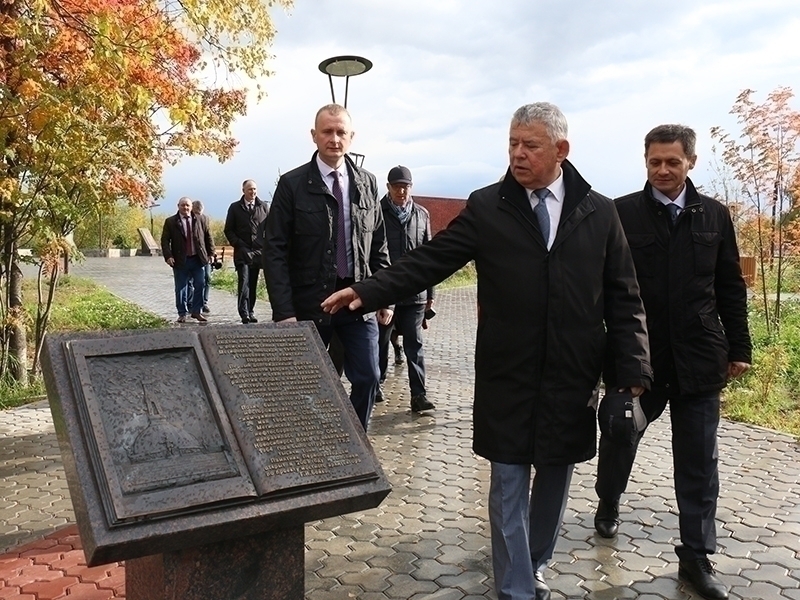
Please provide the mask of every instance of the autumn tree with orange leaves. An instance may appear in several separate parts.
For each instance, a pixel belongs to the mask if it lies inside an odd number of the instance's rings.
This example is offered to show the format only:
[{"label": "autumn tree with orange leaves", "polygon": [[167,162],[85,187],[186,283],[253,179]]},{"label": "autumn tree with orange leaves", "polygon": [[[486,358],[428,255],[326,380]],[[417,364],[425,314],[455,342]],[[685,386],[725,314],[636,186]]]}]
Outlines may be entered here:
[{"label": "autumn tree with orange leaves", "polygon": [[268,10],[275,5],[288,7],[292,0],[4,0],[0,5],[0,145],[2,160],[0,181],[0,379],[24,381],[27,373],[25,327],[22,308],[19,247],[33,238],[40,241],[41,271],[51,288],[40,295],[43,300],[35,325],[38,355],[48,318],[47,296],[51,298],[58,276],[58,256],[69,249],[63,238],[86,216],[109,213],[120,200],[140,207],[162,194],[162,168],[186,155],[211,155],[223,161],[231,157],[237,144],[230,133],[233,120],[246,112],[248,90],[241,84],[267,75],[268,48],[275,34]]},{"label": "autumn tree with orange leaves", "polygon": [[[764,102],[759,104],[753,98],[755,92],[749,89],[741,91],[730,112],[736,116],[742,133],[735,138],[718,126],[711,129],[711,136],[720,145],[722,162],[735,181],[741,204],[749,208],[747,222],[753,231],[748,237],[754,246],[760,277],[760,296],[769,334],[777,333],[780,326],[782,280],[789,222],[800,197],[800,113],[789,106],[794,94],[790,87],[779,87],[769,94]],[[774,269],[776,285],[774,290],[767,288],[767,272]]]}]

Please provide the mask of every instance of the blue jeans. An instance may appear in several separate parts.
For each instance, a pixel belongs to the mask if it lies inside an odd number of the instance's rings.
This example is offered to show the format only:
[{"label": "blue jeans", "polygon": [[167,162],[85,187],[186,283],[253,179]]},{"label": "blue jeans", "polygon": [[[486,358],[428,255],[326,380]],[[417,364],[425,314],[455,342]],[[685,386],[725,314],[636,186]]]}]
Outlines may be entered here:
[{"label": "blue jeans", "polygon": [[379,383],[378,350],[378,324],[374,316],[366,320],[359,314],[352,313],[345,308],[332,315],[330,325],[317,325],[318,332],[327,348],[334,331],[335,331],[341,342],[344,352],[344,372],[351,384],[351,393],[350,400],[362,426],[366,431]]},{"label": "blue jeans", "polygon": [[[203,305],[203,291],[205,287],[205,273],[200,260],[195,256],[185,258],[184,264],[179,267],[174,265],[173,270],[175,287],[176,307],[179,316],[186,316],[188,312],[192,314],[196,314],[201,312]],[[188,293],[188,282],[191,278],[195,291],[199,291],[199,293],[193,293],[190,306],[187,306],[189,302]]]},{"label": "blue jeans", "polygon": [[491,462],[489,502],[489,514],[491,533],[493,567],[497,600],[529,600],[535,597],[534,572],[543,570],[552,557],[565,510],[574,465],[539,467],[536,471],[531,484],[531,466],[526,464],[508,464]]},{"label": "blue jeans", "polygon": [[[206,264],[203,268],[205,274],[204,279],[205,285],[203,291],[203,305],[204,307],[208,306],[211,277],[212,268],[210,264]],[[188,289],[187,292],[187,304],[191,306],[193,299],[194,287],[193,280],[189,277],[187,284]]]}]

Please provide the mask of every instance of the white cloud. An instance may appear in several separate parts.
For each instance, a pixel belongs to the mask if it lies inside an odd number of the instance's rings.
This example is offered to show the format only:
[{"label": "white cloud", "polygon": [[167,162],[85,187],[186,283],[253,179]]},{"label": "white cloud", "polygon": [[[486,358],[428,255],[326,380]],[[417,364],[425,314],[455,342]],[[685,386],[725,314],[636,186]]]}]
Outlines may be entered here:
[{"label": "white cloud", "polygon": [[[465,197],[471,190],[495,181],[505,169],[508,119],[515,109],[528,101],[549,100],[559,105],[569,119],[573,162],[599,191],[614,196],[639,187],[644,181],[642,140],[647,130],[662,122],[682,122],[697,129],[700,158],[693,178],[704,184],[711,143],[707,129],[718,124],[735,131],[735,120],[727,113],[741,88],[754,88],[763,95],[780,85],[791,85],[800,75],[799,19],[795,0],[741,0],[699,3],[687,0],[658,5],[630,0],[556,2],[519,0],[491,3],[475,0],[407,0],[401,3],[371,0],[297,0],[290,14],[275,13],[277,32],[271,67],[275,74],[263,83],[269,96],[234,126],[241,145],[235,158],[222,166],[210,159],[188,159],[167,171],[167,207],[182,194],[202,199],[213,216],[223,217],[228,204],[239,197],[241,180],[251,177],[259,179],[261,197],[269,195],[277,175],[307,161],[314,150],[309,133],[317,107],[330,101],[329,83],[317,66],[326,57],[354,53],[374,62],[372,71],[351,79],[348,104],[357,134],[352,150],[366,154],[366,165],[382,182],[389,168],[401,162],[413,170],[417,194]],[[343,102],[344,80],[334,79],[338,101]]]}]

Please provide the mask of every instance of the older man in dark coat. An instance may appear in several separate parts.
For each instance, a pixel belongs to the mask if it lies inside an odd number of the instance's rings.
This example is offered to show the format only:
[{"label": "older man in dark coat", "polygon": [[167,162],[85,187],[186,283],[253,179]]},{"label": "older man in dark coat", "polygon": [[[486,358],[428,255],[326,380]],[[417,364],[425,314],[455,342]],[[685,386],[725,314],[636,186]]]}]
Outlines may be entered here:
[{"label": "older man in dark coat", "polygon": [[[202,314],[205,279],[204,267],[215,252],[213,240],[207,226],[207,221],[192,212],[192,200],[183,196],[178,202],[178,212],[165,220],[161,237],[162,254],[166,263],[173,268],[175,287],[176,306],[179,323],[185,323],[188,311],[199,323],[208,321]],[[191,306],[187,306],[188,296],[188,281],[191,277],[194,291]]]},{"label": "older man in dark coat", "polygon": [[[333,313],[342,307],[371,309],[408,296],[438,283],[470,260],[476,260],[479,312],[475,360],[474,451],[492,462],[489,507],[496,591],[499,600],[545,600],[551,595],[542,573],[553,552],[566,503],[574,463],[588,460],[595,455],[597,386],[605,363],[607,385],[641,393],[651,382],[645,319],[631,255],[612,202],[594,191],[566,159],[569,149],[566,120],[558,108],[546,102],[522,106],[512,117],[509,141],[510,169],[502,181],[472,193],[460,215],[430,242],[414,250],[387,269],[328,298],[322,306]],[[532,484],[530,478],[531,464],[536,468]]]}]

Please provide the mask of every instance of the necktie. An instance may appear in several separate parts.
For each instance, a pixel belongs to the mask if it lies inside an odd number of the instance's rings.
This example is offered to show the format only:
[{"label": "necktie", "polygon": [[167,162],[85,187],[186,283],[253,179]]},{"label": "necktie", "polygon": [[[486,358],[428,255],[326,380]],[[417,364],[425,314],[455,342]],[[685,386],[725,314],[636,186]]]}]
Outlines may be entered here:
[{"label": "necktie", "polygon": [[338,224],[336,251],[337,273],[338,277],[345,278],[349,276],[349,270],[348,266],[345,227],[345,212],[342,188],[339,179],[341,175],[338,171],[332,171],[331,175],[333,179],[332,190],[338,206],[338,216],[337,220]]},{"label": "necktie", "polygon": [[680,207],[673,202],[665,205],[669,213],[672,226],[675,224],[680,211]]},{"label": "necktie", "polygon": [[184,217],[185,243],[186,257],[194,255],[193,246],[192,231],[191,220],[189,216]]},{"label": "necktie", "polygon": [[539,201],[534,209],[534,213],[537,219],[542,236],[546,247],[549,245],[550,229],[550,217],[545,200],[549,193],[547,188],[534,190],[534,194],[538,197]]}]

